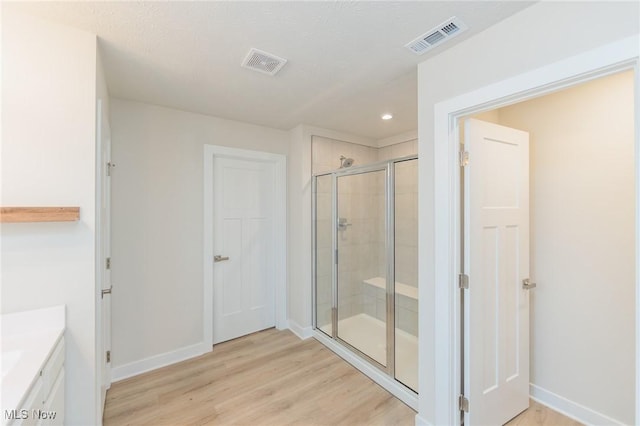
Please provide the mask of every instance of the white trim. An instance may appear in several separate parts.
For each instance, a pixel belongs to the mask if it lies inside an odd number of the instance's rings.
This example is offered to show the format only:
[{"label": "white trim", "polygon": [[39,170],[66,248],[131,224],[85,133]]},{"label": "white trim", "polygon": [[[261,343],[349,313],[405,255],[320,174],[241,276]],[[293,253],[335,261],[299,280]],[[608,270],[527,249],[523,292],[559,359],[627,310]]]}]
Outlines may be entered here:
[{"label": "white trim", "polygon": [[623,425],[624,423],[597,412],[584,406],[533,384],[530,384],[530,397],[534,400],[566,416],[586,425]]},{"label": "white trim", "polygon": [[117,382],[147,372],[199,356],[210,351],[210,347],[201,342],[200,343],[150,357],[120,366],[112,368],[112,382]]},{"label": "white trim", "polygon": [[289,324],[288,329],[294,334],[301,340],[305,340],[313,336],[313,330],[311,326],[303,327],[299,325],[296,321],[289,319]]},{"label": "white trim", "polygon": [[354,367],[377,383],[414,410],[417,411],[418,407],[418,395],[407,388],[390,377],[386,373],[374,366],[324,334],[321,331],[313,330],[313,337]]},{"label": "white trim", "polygon": [[213,213],[214,209],[213,192],[213,159],[216,157],[255,160],[273,163],[275,167],[274,216],[274,235],[276,235],[274,255],[275,291],[275,327],[281,330],[287,328],[287,275],[286,271],[287,263],[286,259],[287,237],[287,196],[286,155],[277,154],[213,145],[204,145],[204,246],[203,257],[204,261],[203,288],[203,341],[208,350],[212,350],[213,342],[213,251]]},{"label": "white trim", "polygon": [[412,131],[405,132],[400,134],[385,138],[377,140],[376,144],[378,148],[380,148],[414,140],[418,139],[418,134],[417,130],[410,130]]},{"label": "white trim", "polygon": [[[94,293],[95,315],[95,338],[94,342],[95,350],[96,379],[94,383],[97,397],[96,418],[102,418],[103,412],[103,402],[104,400],[106,405],[106,392],[103,400],[103,375],[104,331],[102,317],[103,313],[102,311],[103,265],[104,254],[103,239],[102,212],[103,188],[103,160],[102,149],[103,145],[102,124],[103,99],[97,97],[96,108],[96,154],[95,175],[96,179],[95,184],[95,260],[95,286]],[[105,384],[107,390],[110,386],[111,380]]]},{"label": "white trim", "polygon": [[[459,205],[460,185],[457,164],[457,130],[456,121],[458,117],[519,102],[625,69],[635,67],[636,110],[639,104],[640,78],[638,74],[639,39],[636,35],[481,88],[435,105],[434,140],[434,173],[435,195],[434,199],[435,229],[435,278],[435,341],[428,347],[435,347],[435,379],[434,387],[437,391],[435,401],[435,424],[458,424],[457,398],[460,385],[460,362],[461,358],[459,316],[460,297],[455,282],[459,269]],[[638,126],[639,120],[636,113],[636,321],[636,354],[640,353],[640,283],[637,266],[640,262],[639,246],[640,218],[638,204],[640,189],[638,165],[640,157],[638,153],[640,147]],[[640,419],[640,357],[636,357],[636,419]],[[430,283],[425,277],[420,280],[420,293],[427,294]],[[420,188],[420,198],[424,199],[426,189]],[[429,244],[421,236],[420,246]],[[423,342],[421,337],[421,348],[425,348],[430,342]],[[420,216],[421,221],[427,219],[426,212]]]},{"label": "white trim", "polygon": [[[636,292],[635,315],[636,319],[635,326],[635,342],[636,346],[635,355],[636,362],[635,369],[635,423],[640,422],[640,273],[639,269],[640,261],[640,238],[638,238],[640,222],[640,185],[638,184],[640,181],[640,107],[640,60],[636,57],[634,68],[634,73],[635,79],[634,84],[635,90],[634,103],[635,119],[634,123],[635,129],[635,182],[636,198],[635,207],[636,211],[635,226],[636,231],[635,252],[635,267]],[[640,35],[636,41],[640,46]]]}]

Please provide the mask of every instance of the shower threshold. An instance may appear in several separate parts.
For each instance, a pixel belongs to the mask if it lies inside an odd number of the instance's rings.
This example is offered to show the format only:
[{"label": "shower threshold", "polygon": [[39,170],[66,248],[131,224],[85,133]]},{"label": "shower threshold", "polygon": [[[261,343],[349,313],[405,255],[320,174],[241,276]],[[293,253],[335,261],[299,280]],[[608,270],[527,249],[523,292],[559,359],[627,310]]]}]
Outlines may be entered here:
[{"label": "shower threshold", "polygon": [[[361,313],[338,321],[338,330],[340,339],[347,342],[382,365],[386,364],[386,345],[382,342],[386,342],[386,323],[367,314]],[[396,340],[396,360],[395,367],[396,371],[395,378],[402,383],[415,391],[418,390],[417,376],[418,362],[417,356],[418,352],[418,337],[397,328],[395,332]],[[331,336],[331,324],[318,327],[327,334]]]}]

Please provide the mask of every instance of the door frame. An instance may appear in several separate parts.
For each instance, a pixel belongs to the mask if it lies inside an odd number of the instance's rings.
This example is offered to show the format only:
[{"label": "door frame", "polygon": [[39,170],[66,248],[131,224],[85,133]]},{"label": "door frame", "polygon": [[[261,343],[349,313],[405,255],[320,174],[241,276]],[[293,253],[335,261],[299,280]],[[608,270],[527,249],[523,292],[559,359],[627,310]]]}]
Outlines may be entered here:
[{"label": "door frame", "polygon": [[275,323],[276,328],[280,330],[287,328],[287,287],[286,264],[287,216],[286,207],[287,203],[286,194],[287,183],[286,176],[286,155],[214,145],[204,144],[204,179],[203,183],[204,217],[203,288],[203,339],[206,351],[211,351],[213,344],[213,289],[214,225],[213,221],[214,207],[214,158],[220,158],[239,159],[253,161],[259,161],[273,164],[275,173],[274,198],[274,234],[276,238],[274,242],[275,249],[273,253],[274,257]]},{"label": "door frame", "polygon": [[[97,97],[96,104],[96,160],[95,167],[96,171],[95,222],[96,229],[95,236],[95,328],[96,335],[95,342],[95,355],[97,370],[95,383],[97,399],[97,409],[96,418],[102,419],[106,402],[106,393],[110,388],[112,381],[112,371],[110,363],[106,362],[106,350],[112,348],[106,348],[104,344],[105,336],[105,326],[103,322],[104,304],[102,292],[105,280],[106,256],[105,245],[108,237],[110,242],[110,228],[104,230],[102,209],[106,183],[109,178],[107,174],[107,162],[111,162],[111,133],[105,136],[103,129],[104,125],[110,130],[109,120],[105,115],[105,100]],[[109,308],[111,312],[109,316],[111,319],[112,305],[110,300]],[[106,367],[106,378],[103,370]],[[105,150],[108,158],[104,158]],[[110,327],[109,333],[113,332]],[[105,140],[109,141],[107,146]],[[111,187],[109,183],[109,192]],[[103,386],[105,387],[103,395]]]},{"label": "door frame", "polygon": [[[462,358],[461,297],[457,282],[461,267],[461,187],[459,168],[459,119],[465,116],[510,105],[564,89],[611,74],[630,69],[634,69],[635,95],[635,183],[636,209],[635,213],[636,235],[635,253],[636,271],[635,281],[636,297],[635,327],[636,331],[636,354],[640,354],[640,275],[638,269],[640,258],[640,129],[639,109],[640,103],[640,65],[637,35],[621,40],[481,88],[439,103],[434,106],[434,267],[434,283],[428,283],[425,278],[421,279],[420,290],[421,294],[428,294],[429,287],[433,284],[435,316],[434,341],[428,346],[422,341],[420,347],[434,347],[435,374],[434,381],[434,424],[460,424],[458,401],[461,389],[461,362]],[[636,357],[636,373],[635,418],[640,420],[640,358]],[[420,210],[425,211],[428,206],[421,195]],[[424,220],[424,213],[420,213],[420,221]],[[421,395],[430,394],[422,391]]]}]

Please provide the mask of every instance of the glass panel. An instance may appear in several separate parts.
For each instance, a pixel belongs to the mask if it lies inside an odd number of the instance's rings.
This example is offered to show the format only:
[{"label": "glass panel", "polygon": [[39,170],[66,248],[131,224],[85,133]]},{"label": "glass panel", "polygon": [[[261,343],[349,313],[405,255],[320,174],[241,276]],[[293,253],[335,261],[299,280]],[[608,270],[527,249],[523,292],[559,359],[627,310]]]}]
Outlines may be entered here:
[{"label": "glass panel", "polygon": [[352,175],[337,177],[338,205],[338,227],[337,231],[338,259],[338,316],[337,335],[341,339],[384,366],[387,364],[386,345],[386,297],[385,208],[385,170],[381,170]]},{"label": "glass panel", "polygon": [[395,216],[395,332],[395,375],[397,380],[417,392],[418,388],[418,226],[417,218],[418,212],[418,163],[416,159],[395,163],[395,198],[394,202]]},{"label": "glass panel", "polygon": [[316,213],[315,228],[316,250],[316,327],[330,336],[332,335],[332,253],[332,180],[331,175],[325,175],[316,177]]}]

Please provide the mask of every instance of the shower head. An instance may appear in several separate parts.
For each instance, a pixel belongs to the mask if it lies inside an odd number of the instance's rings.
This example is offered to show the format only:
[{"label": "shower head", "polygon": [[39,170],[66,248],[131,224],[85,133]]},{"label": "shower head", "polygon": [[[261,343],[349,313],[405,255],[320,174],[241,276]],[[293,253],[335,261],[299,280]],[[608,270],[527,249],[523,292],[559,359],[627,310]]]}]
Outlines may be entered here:
[{"label": "shower head", "polygon": [[344,156],[341,156],[340,159],[341,163],[340,168],[347,168],[352,166],[354,162],[354,159],[352,158],[348,158]]}]

